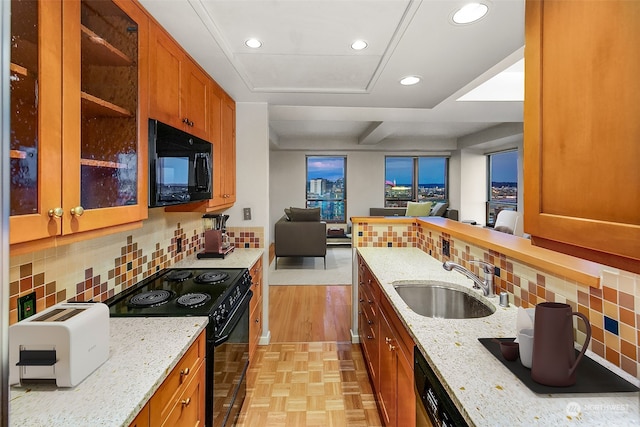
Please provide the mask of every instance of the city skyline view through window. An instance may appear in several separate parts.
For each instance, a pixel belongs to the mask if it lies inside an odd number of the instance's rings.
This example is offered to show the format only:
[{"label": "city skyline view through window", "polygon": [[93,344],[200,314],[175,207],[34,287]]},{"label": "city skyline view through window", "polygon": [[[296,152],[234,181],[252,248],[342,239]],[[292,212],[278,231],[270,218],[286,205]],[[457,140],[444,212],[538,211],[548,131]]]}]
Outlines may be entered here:
[{"label": "city skyline view through window", "polygon": [[346,157],[340,156],[306,156],[306,204],[307,208],[320,207],[321,213],[321,220],[329,222],[345,222],[346,214]]},{"label": "city skyline view through window", "polygon": [[385,207],[405,207],[408,201],[424,202],[429,201],[445,201],[448,196],[447,187],[448,159],[444,157],[394,157],[390,156],[385,158]]},{"label": "city skyline view through window", "polygon": [[488,185],[487,224],[493,224],[498,213],[502,210],[517,210],[518,188],[517,180],[518,170],[518,152],[514,150],[488,155]]}]

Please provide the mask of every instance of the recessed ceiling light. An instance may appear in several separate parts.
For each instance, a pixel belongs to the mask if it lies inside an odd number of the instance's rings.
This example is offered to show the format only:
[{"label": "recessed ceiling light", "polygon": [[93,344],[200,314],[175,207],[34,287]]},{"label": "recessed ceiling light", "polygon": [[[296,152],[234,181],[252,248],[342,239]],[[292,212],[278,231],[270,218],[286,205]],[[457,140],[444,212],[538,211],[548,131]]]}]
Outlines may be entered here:
[{"label": "recessed ceiling light", "polygon": [[361,50],[365,49],[368,45],[365,40],[356,40],[351,44],[351,48],[355,50]]},{"label": "recessed ceiling light", "polygon": [[245,45],[251,48],[252,48],[256,49],[261,47],[262,46],[262,42],[258,39],[254,38],[250,38],[245,41]]},{"label": "recessed ceiling light", "polygon": [[421,78],[418,76],[405,76],[407,77],[403,77],[400,81],[400,84],[407,86],[414,85],[420,82]]},{"label": "recessed ceiling light", "polygon": [[488,5],[481,3],[469,3],[464,6],[458,10],[454,13],[452,19],[454,23],[459,24],[466,24],[474,22],[480,19],[486,15],[488,11]]}]

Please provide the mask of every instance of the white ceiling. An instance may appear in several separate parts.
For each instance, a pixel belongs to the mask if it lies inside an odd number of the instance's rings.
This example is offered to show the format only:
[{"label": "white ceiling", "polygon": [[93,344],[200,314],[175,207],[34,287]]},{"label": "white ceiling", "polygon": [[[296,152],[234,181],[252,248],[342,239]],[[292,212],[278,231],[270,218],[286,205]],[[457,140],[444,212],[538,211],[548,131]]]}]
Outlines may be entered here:
[{"label": "white ceiling", "polygon": [[[490,12],[476,24],[454,25],[450,16],[466,0],[140,0],[145,7],[213,78],[238,102],[268,102],[272,149],[369,149],[431,151],[455,149],[458,138],[476,134],[501,124],[521,123],[524,118],[522,101],[455,101],[459,97],[522,59],[524,42],[524,0],[483,0]],[[409,74],[422,76],[422,82],[409,88],[399,85],[400,78]],[[244,41],[251,37],[262,39],[263,47],[257,50],[246,47]],[[367,40],[368,48],[357,53],[349,45],[357,39]]]}]

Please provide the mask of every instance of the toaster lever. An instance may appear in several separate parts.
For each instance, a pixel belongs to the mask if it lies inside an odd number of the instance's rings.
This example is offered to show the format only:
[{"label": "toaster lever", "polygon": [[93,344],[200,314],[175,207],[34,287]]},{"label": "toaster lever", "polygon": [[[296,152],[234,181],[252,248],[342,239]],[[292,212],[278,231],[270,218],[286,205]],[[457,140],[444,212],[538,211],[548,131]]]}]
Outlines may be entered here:
[{"label": "toaster lever", "polygon": [[18,363],[15,364],[18,366],[50,366],[54,365],[57,361],[56,354],[56,350],[20,350],[20,359]]}]

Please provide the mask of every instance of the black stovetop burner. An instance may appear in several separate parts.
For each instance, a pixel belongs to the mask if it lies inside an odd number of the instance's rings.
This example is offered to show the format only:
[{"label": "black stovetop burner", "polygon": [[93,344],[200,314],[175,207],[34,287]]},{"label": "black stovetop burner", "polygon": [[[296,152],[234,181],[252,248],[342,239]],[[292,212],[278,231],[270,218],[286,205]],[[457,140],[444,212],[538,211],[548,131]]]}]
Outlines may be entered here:
[{"label": "black stovetop burner", "polygon": [[222,271],[214,270],[213,271],[209,271],[198,275],[194,280],[195,282],[203,284],[215,284],[223,282],[229,278],[229,274]]},{"label": "black stovetop burner", "polygon": [[174,293],[168,290],[158,289],[160,290],[152,290],[143,292],[135,295],[130,298],[128,304],[132,307],[144,308],[145,307],[153,307],[158,306],[167,302],[173,297]]},{"label": "black stovetop burner", "polygon": [[223,313],[228,312],[238,299],[238,295],[244,293],[250,288],[251,280],[246,268],[236,269],[167,269],[158,273],[105,301],[109,308],[111,317],[182,316],[211,316],[220,307]]},{"label": "black stovetop burner", "polygon": [[192,277],[193,273],[189,270],[170,270],[164,277],[169,280],[180,282]]},{"label": "black stovetop burner", "polygon": [[212,298],[210,295],[202,293],[190,293],[180,296],[176,301],[176,303],[181,306],[193,308],[199,307],[203,305]]}]

